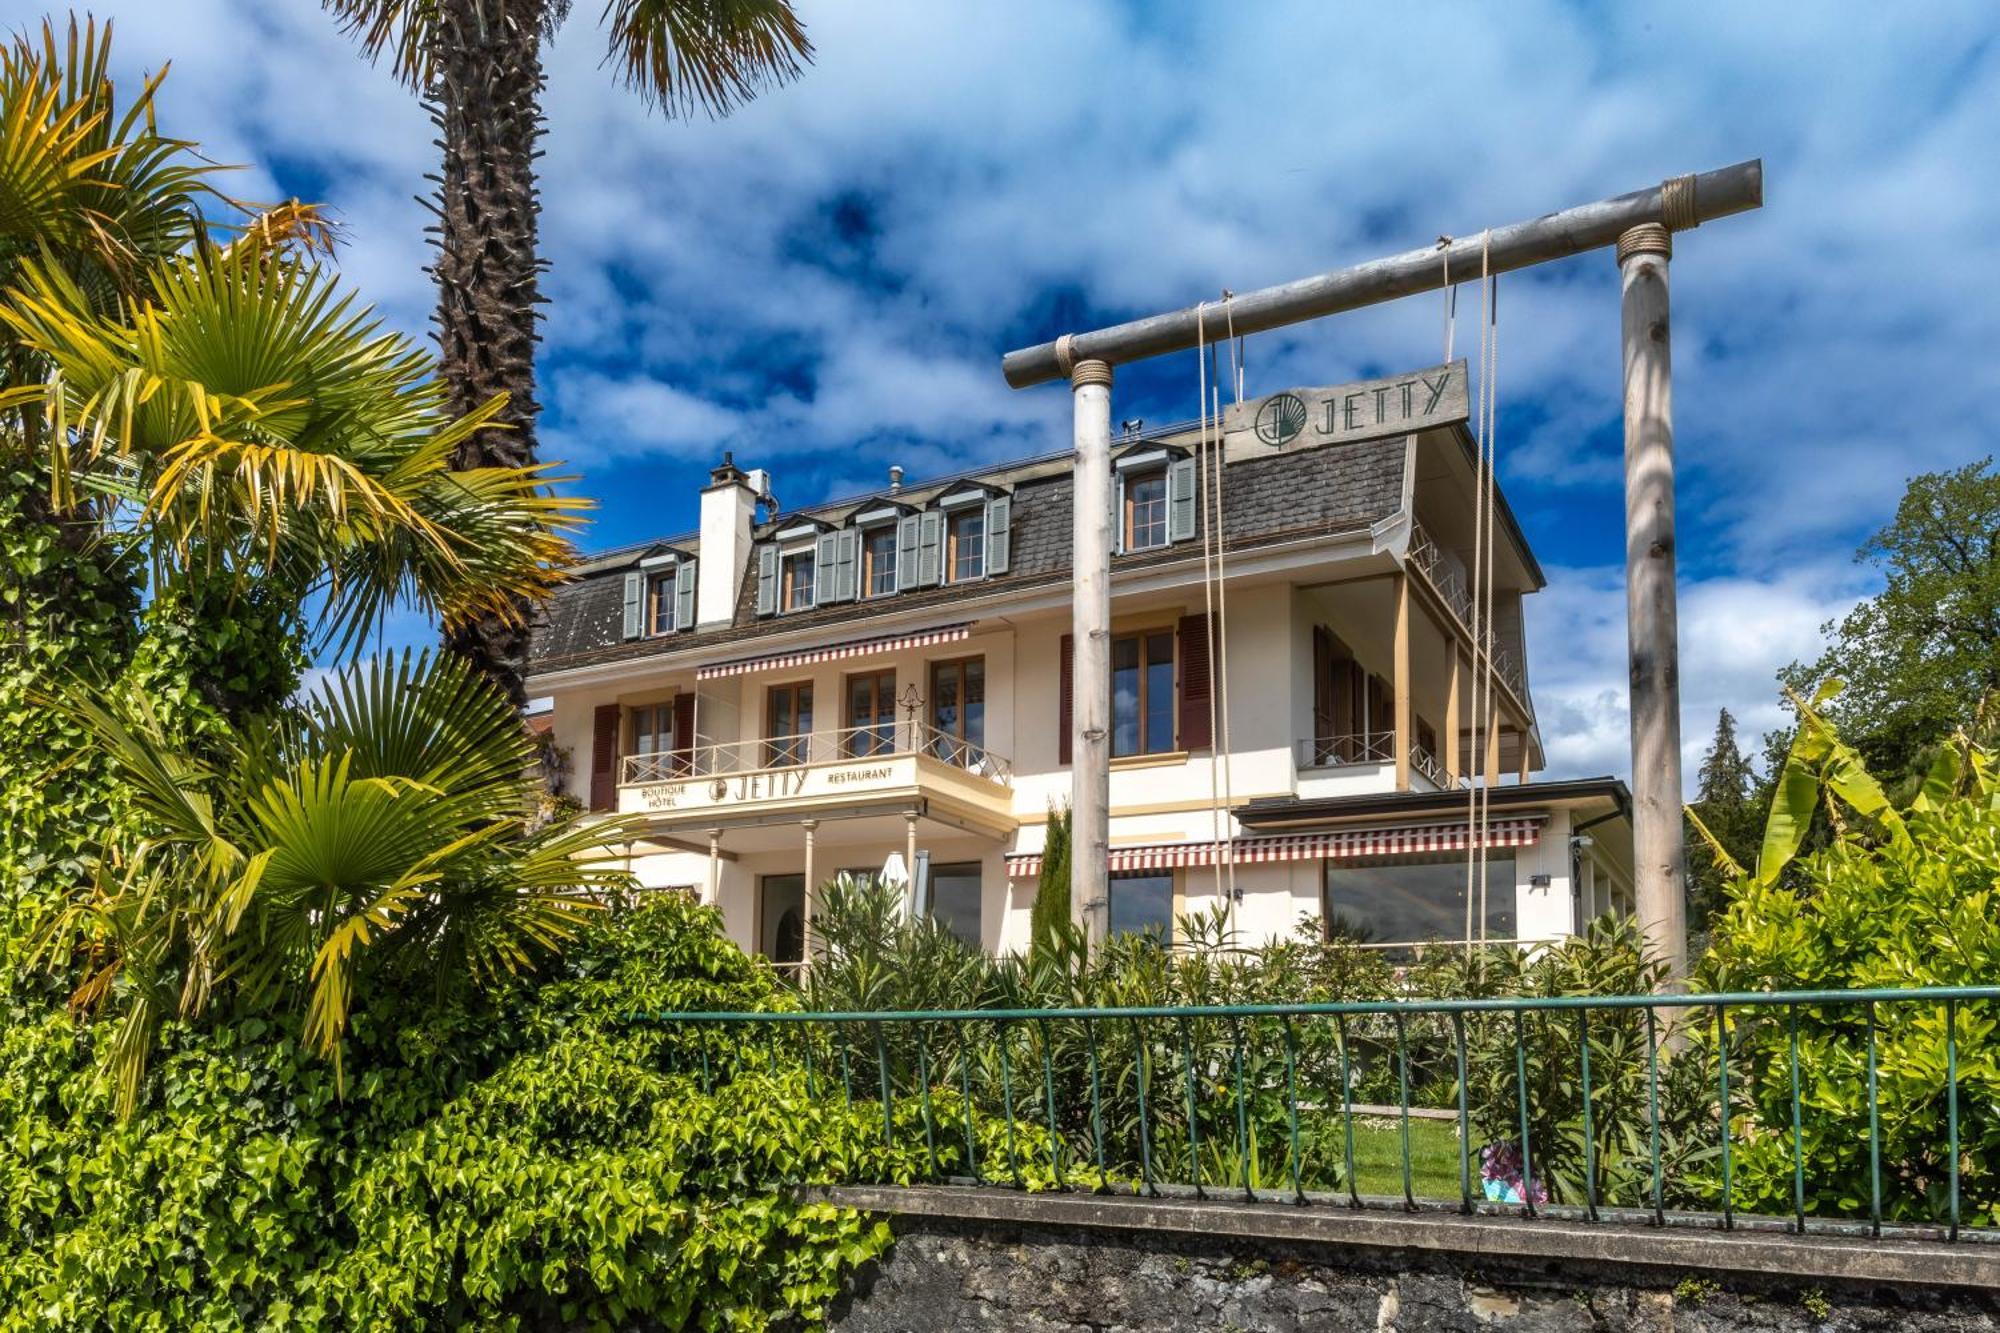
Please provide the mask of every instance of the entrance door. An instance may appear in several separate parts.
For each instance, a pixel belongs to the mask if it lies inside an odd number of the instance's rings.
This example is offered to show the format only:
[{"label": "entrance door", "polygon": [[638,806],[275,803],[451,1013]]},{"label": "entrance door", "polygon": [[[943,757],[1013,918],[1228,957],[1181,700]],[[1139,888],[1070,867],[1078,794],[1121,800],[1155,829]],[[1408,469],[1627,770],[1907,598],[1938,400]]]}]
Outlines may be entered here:
[{"label": "entrance door", "polygon": [[983,657],[933,663],[931,670],[931,724],[935,731],[930,749],[939,758],[963,767],[976,769],[983,759],[985,699]]},{"label": "entrance door", "polygon": [[803,961],[804,939],[804,876],[799,874],[765,875],[760,878],[758,932],[758,949],[772,964],[795,965]]},{"label": "entrance door", "polygon": [[767,767],[797,766],[808,762],[813,721],[812,685],[809,681],[770,687],[766,714],[767,738],[765,762]]},{"label": "entrance door", "polygon": [[895,744],[895,672],[891,670],[848,676],[846,683],[847,733],[845,751],[851,758],[894,752]]}]

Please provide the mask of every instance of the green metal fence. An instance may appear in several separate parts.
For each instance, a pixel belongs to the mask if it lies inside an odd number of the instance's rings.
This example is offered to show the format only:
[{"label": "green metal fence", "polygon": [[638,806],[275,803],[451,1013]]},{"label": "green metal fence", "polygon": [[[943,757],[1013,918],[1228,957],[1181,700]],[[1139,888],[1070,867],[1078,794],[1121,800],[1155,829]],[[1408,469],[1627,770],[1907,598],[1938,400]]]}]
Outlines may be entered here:
[{"label": "green metal fence", "polygon": [[640,1017],[697,1040],[668,1044],[686,1072],[709,1088],[745,1073],[802,1075],[810,1095],[836,1097],[879,1117],[884,1143],[920,1150],[917,1180],[1174,1194],[1417,1209],[1433,1208],[1754,1228],[1935,1235],[1952,1241],[2000,1239],[2000,986],[1686,995],[1509,998],[1182,1007],[891,1012],[665,1013]]}]

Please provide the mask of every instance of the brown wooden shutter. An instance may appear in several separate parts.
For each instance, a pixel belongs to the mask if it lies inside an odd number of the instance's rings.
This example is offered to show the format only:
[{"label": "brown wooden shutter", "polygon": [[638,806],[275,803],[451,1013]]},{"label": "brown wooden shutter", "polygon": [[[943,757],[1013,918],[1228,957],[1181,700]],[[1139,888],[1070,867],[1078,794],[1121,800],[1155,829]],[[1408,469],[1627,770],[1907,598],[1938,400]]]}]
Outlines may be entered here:
[{"label": "brown wooden shutter", "polygon": [[691,771],[695,744],[695,694],[688,692],[676,695],[674,703],[674,739],[672,771],[677,774],[685,774]]},{"label": "brown wooden shutter", "polygon": [[1073,635],[1066,634],[1061,637],[1059,651],[1059,763],[1066,765],[1071,763],[1073,758]]},{"label": "brown wooden shutter", "polygon": [[1212,748],[1213,732],[1211,715],[1212,677],[1208,633],[1209,616],[1204,615],[1183,616],[1179,622],[1180,687],[1178,705],[1179,745],[1182,750],[1191,751]]},{"label": "brown wooden shutter", "polygon": [[622,710],[618,704],[599,705],[594,711],[590,795],[590,808],[594,811],[611,811],[616,807],[617,765]]}]

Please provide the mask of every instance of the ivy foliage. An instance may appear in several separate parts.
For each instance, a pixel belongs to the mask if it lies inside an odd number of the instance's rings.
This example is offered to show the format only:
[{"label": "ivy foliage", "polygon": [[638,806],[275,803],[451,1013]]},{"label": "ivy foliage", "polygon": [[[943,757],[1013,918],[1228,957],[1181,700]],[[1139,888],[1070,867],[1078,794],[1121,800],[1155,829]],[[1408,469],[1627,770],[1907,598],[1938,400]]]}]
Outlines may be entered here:
[{"label": "ivy foliage", "polygon": [[[562,980],[473,1004],[379,1003],[358,1017],[348,1041],[369,1051],[341,1101],[329,1066],[311,1054],[295,1021],[253,1014],[170,1028],[139,1114],[121,1123],[92,1048],[108,1034],[44,1010],[15,1009],[0,1042],[0,1330],[398,1327],[759,1328],[777,1318],[820,1319],[850,1271],[887,1247],[888,1228],[778,1184],[916,1177],[923,1138],[914,1107],[899,1108],[893,1147],[885,1147],[879,1108],[842,1100],[801,1065],[743,1033],[632,1021],[632,1013],[768,1009],[788,1003],[767,973],[724,939],[714,912],[669,896],[606,916],[569,955]],[[947,1096],[934,1113],[963,1114]]]}]

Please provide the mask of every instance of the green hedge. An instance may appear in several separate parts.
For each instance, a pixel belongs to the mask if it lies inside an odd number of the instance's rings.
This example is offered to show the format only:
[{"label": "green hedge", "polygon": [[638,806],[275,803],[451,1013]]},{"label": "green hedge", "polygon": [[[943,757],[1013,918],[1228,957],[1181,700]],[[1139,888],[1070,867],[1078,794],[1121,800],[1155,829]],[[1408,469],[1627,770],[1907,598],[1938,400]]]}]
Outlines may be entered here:
[{"label": "green hedge", "polygon": [[169,1032],[139,1113],[121,1125],[97,1064],[96,1031],[25,997],[15,1000],[0,1040],[0,1330],[398,1327],[759,1328],[778,1316],[818,1319],[850,1270],[887,1246],[888,1229],[850,1212],[802,1202],[758,1182],[911,1177],[918,1163],[882,1147],[879,1112],[809,1095],[802,1069],[759,1053],[737,1065],[726,1034],[707,1034],[711,1068],[734,1073],[705,1091],[693,1035],[623,1021],[629,1009],[760,1008],[782,1003],[768,978],[720,936],[713,914],[669,896],[642,910],[612,915],[566,962],[566,979],[474,1008],[436,1006],[418,991],[361,1015],[350,1041],[347,1099],[336,1097],[331,1066],[302,1049],[294,1019],[251,1012]]}]

